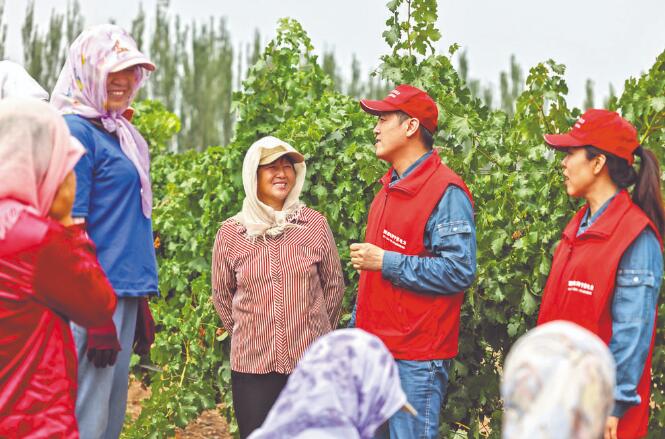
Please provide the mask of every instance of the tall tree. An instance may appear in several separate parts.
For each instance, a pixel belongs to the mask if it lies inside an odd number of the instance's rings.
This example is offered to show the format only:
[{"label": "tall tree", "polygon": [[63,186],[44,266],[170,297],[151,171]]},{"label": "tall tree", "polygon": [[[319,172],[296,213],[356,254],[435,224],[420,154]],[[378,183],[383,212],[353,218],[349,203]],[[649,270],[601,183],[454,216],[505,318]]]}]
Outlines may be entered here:
[{"label": "tall tree", "polygon": [[[237,89],[242,89],[242,82],[247,76],[251,67],[256,63],[261,55],[262,49],[261,39],[259,30],[255,29],[252,42],[246,44],[244,59],[240,51],[239,50],[238,57],[237,76],[236,80],[238,85]],[[244,67],[242,63],[243,58],[244,60]]]},{"label": "tall tree", "polygon": [[367,98],[374,99],[383,99],[387,94],[393,87],[389,82],[381,80],[378,75],[372,76],[371,75],[367,83],[367,91],[366,89]]},{"label": "tall tree", "polygon": [[614,86],[610,83],[609,86],[608,95],[606,99],[604,101],[604,108],[614,111],[616,111],[618,104],[618,100]]},{"label": "tall tree", "polygon": [[[493,96],[493,92],[491,84],[483,87],[479,79],[471,78],[469,75],[469,67],[468,54],[466,49],[459,54],[457,71],[460,78],[467,86],[472,96],[481,100],[486,105],[490,107],[492,106]],[[507,94],[505,99],[508,99]]]},{"label": "tall tree", "polygon": [[144,49],[144,40],[146,16],[143,8],[143,4],[139,2],[139,11],[136,17],[132,20],[131,29],[131,34],[137,44],[137,46],[142,52]]},{"label": "tall tree", "polygon": [[242,44],[238,45],[236,60],[236,67],[235,86],[235,90],[241,90],[242,86],[242,81],[244,77],[243,72],[243,56],[244,54],[242,48]]},{"label": "tall tree", "polygon": [[5,55],[5,50],[7,30],[7,25],[4,21],[4,8],[5,4],[4,0],[0,0],[0,59],[4,59]]},{"label": "tall tree", "polygon": [[21,29],[21,33],[23,44],[23,61],[25,69],[35,78],[41,77],[42,72],[42,58],[43,44],[39,36],[34,19],[34,0],[29,0],[26,7],[26,15]]},{"label": "tall tree", "polygon": [[514,108],[514,104],[517,99],[524,89],[524,83],[525,83],[521,67],[518,63],[514,54],[511,54],[510,63],[511,89],[511,97],[513,101],[513,110]]},{"label": "tall tree", "polygon": [[464,82],[468,84],[468,59],[466,50],[460,52],[458,59],[458,72],[460,79]]},{"label": "tall tree", "polygon": [[79,12],[80,6],[78,0],[68,3],[65,14],[59,14],[52,10],[47,30],[42,36],[34,20],[34,1],[30,0],[27,5],[25,18],[21,32],[23,43],[23,62],[26,69],[46,90],[52,90],[64,63],[69,45],[83,29],[83,19]]},{"label": "tall tree", "polygon": [[461,80],[466,84],[470,91],[472,96],[478,98],[482,98],[481,93],[481,85],[479,80],[469,78],[469,67],[467,51],[465,50],[460,53],[458,60],[458,74]]},{"label": "tall tree", "polygon": [[[219,94],[216,98],[221,111],[221,139],[216,143],[224,145],[228,144],[231,139],[233,131],[234,117],[232,109],[233,77],[233,68],[234,54],[230,35],[225,18],[220,18],[218,21],[217,52],[216,61],[214,68],[217,73],[214,80],[219,80]],[[259,38],[258,31],[255,38]]]},{"label": "tall tree", "polygon": [[591,79],[587,79],[585,85],[585,97],[583,105],[583,109],[586,110],[595,107],[594,102],[594,84]]},{"label": "tall tree", "polygon": [[65,44],[65,50],[67,50],[69,46],[74,40],[84,29],[84,20],[80,13],[80,7],[79,0],[75,0],[72,2],[68,2],[66,13],[66,31],[65,35],[66,39]]},{"label": "tall tree", "polygon": [[515,104],[517,99],[524,89],[524,80],[522,70],[519,64],[517,63],[515,55],[513,54],[510,59],[510,65],[509,72],[501,71],[499,80],[500,92],[500,108],[508,114],[512,116],[515,111]]},{"label": "tall tree", "polygon": [[500,74],[499,86],[500,100],[500,109],[510,115],[514,114],[513,113],[513,106],[514,102],[513,100],[509,82],[508,77],[508,73],[503,70]]},{"label": "tall tree", "polygon": [[[136,42],[137,46],[140,51],[145,51],[144,43],[145,31],[146,16],[143,7],[142,3],[139,3],[139,11],[136,17],[132,20],[131,25],[131,35]],[[148,88],[152,86],[151,82],[153,81],[148,81],[148,85],[141,88],[136,96],[136,100],[141,100],[145,99],[148,95]]]},{"label": "tall tree", "polygon": [[247,70],[256,63],[260,56],[262,51],[262,47],[260,33],[258,29],[255,29],[253,40],[251,47],[251,52],[249,49],[247,52]]},{"label": "tall tree", "polygon": [[342,85],[342,80],[340,75],[338,69],[334,53],[334,51],[330,50],[324,51],[321,64],[323,71],[327,73],[333,81],[334,86],[336,90],[341,91]]},{"label": "tall tree", "polygon": [[[158,68],[152,74],[149,91],[151,98],[162,101],[167,108],[171,110],[175,109],[178,97],[177,90],[178,70],[178,61],[179,54],[171,32],[171,24],[168,15],[169,0],[159,0],[156,4],[154,24],[152,31],[152,38],[150,44],[150,56]],[[142,14],[142,9],[138,14]]]},{"label": "tall tree", "polygon": [[63,45],[64,30],[63,26],[65,18],[64,15],[52,12],[49,22],[49,28],[43,38],[42,67],[42,74],[36,78],[48,91],[53,89],[66,58],[66,49]]},{"label": "tall tree", "polygon": [[486,106],[492,108],[493,104],[493,102],[494,94],[491,86],[487,86],[483,89],[482,100]]},{"label": "tall tree", "polygon": [[212,145],[226,145],[231,138],[233,127],[233,116],[231,109],[233,82],[233,51],[225,20],[220,18],[216,24],[211,16],[209,23],[199,26],[196,22],[191,25],[190,47],[181,57],[183,67],[182,90],[182,99],[180,109],[182,128],[179,138],[179,143],[200,150]]},{"label": "tall tree", "polygon": [[354,97],[360,97],[364,93],[364,89],[361,78],[361,68],[360,63],[355,53],[352,55],[351,70],[351,77],[347,87],[347,94]]}]

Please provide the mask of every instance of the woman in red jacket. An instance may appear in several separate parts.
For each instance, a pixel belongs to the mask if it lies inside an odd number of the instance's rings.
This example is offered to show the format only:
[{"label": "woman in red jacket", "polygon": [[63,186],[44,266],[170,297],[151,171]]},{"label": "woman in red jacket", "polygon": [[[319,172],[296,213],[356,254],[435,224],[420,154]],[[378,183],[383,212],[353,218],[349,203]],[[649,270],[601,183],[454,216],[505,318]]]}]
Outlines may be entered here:
[{"label": "woman in red jacket", "polygon": [[[585,199],[587,203],[573,218],[564,230],[562,238],[555,252],[551,270],[543,295],[538,324],[554,320],[568,320],[576,323],[596,334],[608,345],[615,361],[617,382],[614,392],[614,408],[606,422],[605,439],[641,438],[647,435],[651,379],[650,372],[655,332],[657,301],[663,274],[662,237],[665,224],[658,163],[653,153],[640,146],[635,128],[615,112],[604,110],[589,110],[579,118],[569,133],[545,136],[546,143],[566,153],[561,163],[567,192],[570,196]],[[639,172],[633,168],[634,155],[640,158]],[[634,184],[632,199],[627,189]]]},{"label": "woman in red jacket", "polygon": [[116,305],[116,297],[95,256],[94,246],[79,229],[70,226],[76,183],[72,169],[85,150],[70,134],[64,120],[48,104],[32,99],[12,99],[0,100],[0,347],[0,437],[79,438],[74,412],[76,392],[77,359],[68,320],[89,327],[111,318]]}]

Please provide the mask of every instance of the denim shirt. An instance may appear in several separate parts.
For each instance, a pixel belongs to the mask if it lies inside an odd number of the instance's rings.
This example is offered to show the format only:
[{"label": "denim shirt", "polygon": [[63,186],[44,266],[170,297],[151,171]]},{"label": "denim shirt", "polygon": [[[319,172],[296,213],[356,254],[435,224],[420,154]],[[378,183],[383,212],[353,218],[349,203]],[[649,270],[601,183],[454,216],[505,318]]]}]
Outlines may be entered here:
[{"label": "denim shirt", "polygon": [[[434,256],[430,257],[411,256],[391,251],[384,251],[382,270],[382,276],[396,286],[419,292],[435,294],[454,294],[469,288],[475,279],[476,271],[476,238],[474,217],[472,205],[464,190],[451,184],[446,190],[426,223],[423,241],[425,248]],[[430,151],[418,159],[400,176],[394,170],[389,185],[393,186],[401,179],[406,177],[433,153]],[[356,306],[354,308],[349,326],[355,326]]]},{"label": "denim shirt", "polygon": [[[617,272],[616,283],[611,306],[612,320],[612,335],[609,346],[616,364],[616,386],[614,394],[615,406],[611,416],[622,417],[631,406],[640,404],[640,397],[637,393],[637,386],[642,375],[649,351],[654,328],[656,308],[663,275],[663,257],[657,237],[651,228],[645,228],[627,249],[621,258]],[[577,237],[583,233],[600,217],[614,197],[613,197],[589,218],[589,211],[585,214],[577,233]]]}]

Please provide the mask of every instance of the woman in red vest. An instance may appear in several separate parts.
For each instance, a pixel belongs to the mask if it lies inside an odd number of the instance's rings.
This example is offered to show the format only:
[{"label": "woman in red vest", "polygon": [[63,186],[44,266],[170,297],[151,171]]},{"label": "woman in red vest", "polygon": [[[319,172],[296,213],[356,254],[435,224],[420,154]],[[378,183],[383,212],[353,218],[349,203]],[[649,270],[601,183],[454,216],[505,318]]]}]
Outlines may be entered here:
[{"label": "woman in red vest", "polygon": [[[566,153],[561,163],[567,193],[571,196],[585,199],[587,203],[570,221],[555,252],[551,270],[543,295],[538,325],[554,320],[570,320],[595,333],[608,344],[616,363],[617,384],[614,393],[614,409],[606,421],[605,438],[632,439],[646,436],[648,426],[651,377],[650,372],[655,333],[657,301],[663,274],[662,242],[661,238],[665,225],[665,214],[661,195],[658,163],[653,153],[640,146],[635,128],[615,112],[592,109],[583,114],[568,134],[544,136],[547,144]],[[633,168],[635,154],[640,158],[639,172]],[[632,199],[626,189],[635,184]]]}]

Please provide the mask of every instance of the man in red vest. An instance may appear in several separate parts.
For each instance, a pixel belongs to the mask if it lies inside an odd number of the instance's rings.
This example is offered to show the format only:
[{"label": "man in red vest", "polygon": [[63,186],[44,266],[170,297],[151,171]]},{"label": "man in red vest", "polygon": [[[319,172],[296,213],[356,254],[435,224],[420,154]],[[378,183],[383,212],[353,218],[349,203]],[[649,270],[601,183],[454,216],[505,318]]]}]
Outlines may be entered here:
[{"label": "man in red vest", "polygon": [[[476,271],[476,249],[475,228],[471,194],[462,179],[442,163],[437,151],[433,149],[433,135],[437,129],[438,111],[436,104],[427,93],[409,85],[400,85],[380,101],[360,100],[362,110],[379,117],[374,129],[376,156],[392,165],[381,181],[382,187],[370,207],[365,242],[350,245],[352,266],[361,271],[356,309],[354,313],[356,326],[380,337],[396,359],[402,385],[409,401],[418,413],[416,417],[401,411],[389,420],[390,438],[437,438],[440,410],[446,393],[450,363],[457,353],[460,313],[464,290],[472,284]],[[387,437],[385,430],[379,437]]]}]

